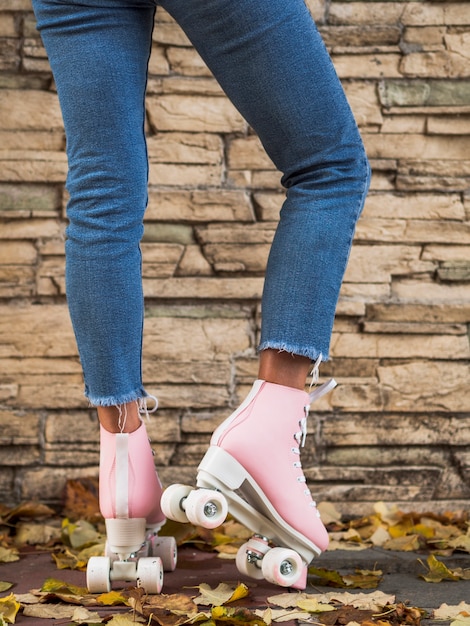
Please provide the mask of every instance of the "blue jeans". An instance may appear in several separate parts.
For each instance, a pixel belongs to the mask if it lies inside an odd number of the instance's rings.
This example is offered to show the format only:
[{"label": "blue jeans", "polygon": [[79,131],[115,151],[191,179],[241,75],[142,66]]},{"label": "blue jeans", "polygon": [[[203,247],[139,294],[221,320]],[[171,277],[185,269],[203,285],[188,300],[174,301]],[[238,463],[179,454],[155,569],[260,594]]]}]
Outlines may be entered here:
[{"label": "blue jeans", "polygon": [[[303,0],[160,0],[160,4],[177,20],[232,102],[256,132],[269,156],[282,174],[282,182],[287,191],[267,266],[262,304],[262,329],[259,349],[274,348],[316,359],[320,354],[327,360],[336,305],[356,224],[367,193],[370,171],[359,133],[331,60]],[[116,405],[146,396],[141,373],[143,310],[140,243],[147,200],[148,163],[144,128],[147,70],[156,1],[152,0],[33,0],[34,9],[56,82],[66,130],[69,167],[67,186],[70,194],[66,248],[66,278],[68,302],[85,376],[85,393],[94,405]]]}]

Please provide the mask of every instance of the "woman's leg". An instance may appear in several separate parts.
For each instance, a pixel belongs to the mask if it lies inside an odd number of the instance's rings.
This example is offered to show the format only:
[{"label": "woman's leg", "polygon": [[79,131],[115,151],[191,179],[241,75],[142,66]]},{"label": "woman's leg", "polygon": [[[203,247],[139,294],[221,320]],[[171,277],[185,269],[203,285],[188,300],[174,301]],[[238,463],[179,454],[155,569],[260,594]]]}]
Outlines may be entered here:
[{"label": "woman's leg", "polygon": [[287,194],[268,262],[262,306],[261,350],[271,349],[317,359],[320,354],[327,358],[336,305],[356,223],[364,202],[369,180],[369,168],[357,127],[330,58],[303,0],[181,0],[162,0],[162,4],[183,28],[228,95],[259,136],[268,154],[282,173]]},{"label": "woman's leg", "polygon": [[[128,427],[136,426],[136,401],[146,395],[142,385],[141,362],[143,314],[140,241],[143,231],[143,217],[147,202],[148,165],[144,131],[145,109],[144,101],[154,13],[153,3],[99,0],[74,1],[35,0],[34,5],[39,29],[47,51],[56,83],[64,119],[69,167],[67,186],[70,196],[67,211],[69,219],[66,244],[66,283],[68,303],[84,372],[86,394],[92,405],[114,407],[127,403]],[[117,415],[118,408],[107,410]]]},{"label": "woman's leg", "polygon": [[55,79],[65,126],[69,167],[67,186],[70,196],[67,211],[69,219],[66,244],[66,279],[68,303],[84,372],[86,394],[92,404],[97,405],[100,422],[100,509],[105,518],[110,549],[124,559],[141,548],[146,535],[146,526],[157,528],[165,521],[160,508],[161,489],[144,423],[139,419],[139,406],[145,403],[146,394],[142,384],[141,363],[143,312],[140,241],[143,231],[143,217],[147,202],[148,165],[144,131],[146,82],[155,7],[150,2],[123,0],[34,0],[34,10]]},{"label": "woman's leg", "polygon": [[[299,457],[306,433],[306,418],[311,401],[334,386],[332,382],[310,395],[303,391],[312,360],[327,359],[335,310],[355,227],[368,188],[369,168],[358,130],[330,59],[303,0],[162,0],[162,4],[178,21],[237,108],[256,131],[271,159],[281,172],[287,193],[268,261],[262,306],[261,354],[259,376],[246,400],[213,434],[210,448],[199,466],[198,486],[220,488],[229,498],[232,513],[255,532],[269,537],[279,544],[294,547],[303,558],[304,570],[295,583],[299,589],[306,585],[306,564],[328,545],[328,537],[306,484]],[[260,522],[260,512],[274,523],[270,526]]]}]

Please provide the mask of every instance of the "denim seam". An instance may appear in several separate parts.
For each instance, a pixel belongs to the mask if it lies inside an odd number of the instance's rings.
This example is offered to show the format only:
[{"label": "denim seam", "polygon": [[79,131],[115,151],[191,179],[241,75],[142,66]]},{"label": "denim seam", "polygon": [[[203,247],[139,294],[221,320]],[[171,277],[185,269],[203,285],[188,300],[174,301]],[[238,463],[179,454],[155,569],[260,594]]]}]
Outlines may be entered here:
[{"label": "denim seam", "polygon": [[96,406],[117,406],[140,400],[148,395],[144,388],[142,387],[135,391],[124,394],[117,396],[106,396],[100,397],[91,395],[85,390],[85,395],[89,401],[91,405]]},{"label": "denim seam", "polygon": [[303,348],[297,345],[279,341],[268,340],[261,343],[258,347],[259,352],[266,349],[274,349],[280,352],[287,352],[295,355],[307,357],[314,361],[322,355],[322,361],[327,361],[329,357],[323,357],[321,351],[315,348]]}]

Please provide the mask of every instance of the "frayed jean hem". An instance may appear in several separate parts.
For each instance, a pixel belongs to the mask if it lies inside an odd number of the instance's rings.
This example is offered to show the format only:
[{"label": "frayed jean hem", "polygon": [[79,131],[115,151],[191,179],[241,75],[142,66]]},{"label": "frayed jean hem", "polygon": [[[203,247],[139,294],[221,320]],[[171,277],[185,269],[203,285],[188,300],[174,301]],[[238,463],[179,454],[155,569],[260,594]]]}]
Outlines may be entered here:
[{"label": "frayed jean hem", "polygon": [[114,396],[95,396],[89,393],[88,390],[85,390],[85,395],[92,406],[98,407],[117,406],[140,400],[148,396],[148,395],[143,387],[138,390],[126,394]]},{"label": "frayed jean hem", "polygon": [[257,348],[258,352],[268,349],[278,350],[280,352],[287,352],[291,354],[310,358],[312,361],[316,361],[320,356],[322,361],[327,361],[330,356],[324,354],[315,348],[301,347],[297,345],[274,341],[264,341]]}]

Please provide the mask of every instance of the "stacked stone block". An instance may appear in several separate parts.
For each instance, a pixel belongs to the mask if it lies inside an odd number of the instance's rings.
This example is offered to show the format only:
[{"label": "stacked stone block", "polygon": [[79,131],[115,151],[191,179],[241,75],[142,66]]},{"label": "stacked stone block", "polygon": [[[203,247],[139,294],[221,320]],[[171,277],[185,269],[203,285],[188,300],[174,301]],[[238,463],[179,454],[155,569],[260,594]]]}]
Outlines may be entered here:
[{"label": "stacked stone block", "polygon": [[[338,308],[330,361],[322,368],[323,377],[335,376],[340,386],[313,409],[302,464],[317,500],[330,500],[349,513],[363,513],[376,499],[396,502],[408,509],[468,508],[470,492],[469,304],[470,296],[470,13],[467,1],[389,1],[309,0],[310,8],[329,49],[363,135],[373,170],[371,190],[359,224]],[[225,96],[176,23],[161,9],[157,10],[146,105],[150,168],[149,203],[142,246],[146,317],[143,379],[149,392],[158,395],[161,408],[148,426],[163,483],[192,480],[213,429],[244,396],[257,372],[256,358],[264,268],[283,197],[279,174],[263,152],[259,140]],[[0,0],[0,493],[5,504],[29,498],[60,504],[66,478],[98,474],[97,420],[84,397],[81,371],[66,306],[64,282],[65,180],[67,168],[62,120],[47,59],[37,32],[29,0]]]}]

